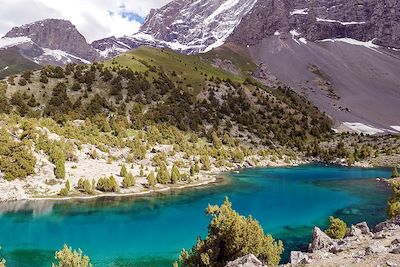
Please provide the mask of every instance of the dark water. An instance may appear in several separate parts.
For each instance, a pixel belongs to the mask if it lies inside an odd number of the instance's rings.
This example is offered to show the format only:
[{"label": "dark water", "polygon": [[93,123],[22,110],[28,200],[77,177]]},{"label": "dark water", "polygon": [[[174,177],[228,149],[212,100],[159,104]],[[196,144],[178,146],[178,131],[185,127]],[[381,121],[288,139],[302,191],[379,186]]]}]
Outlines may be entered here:
[{"label": "dark water", "polygon": [[325,228],[329,215],[334,215],[343,219],[348,223],[367,221],[371,226],[385,219],[385,209],[390,190],[383,184],[376,182],[374,178],[390,176],[390,169],[364,169],[314,165],[308,165],[291,168],[271,168],[249,169],[237,174],[232,174],[227,177],[224,184],[210,188],[192,189],[149,197],[115,200],[106,199],[82,202],[76,201],[66,203],[38,202],[21,204],[8,204],[0,207],[0,237],[1,253],[7,260],[7,266],[35,267],[50,266],[54,251],[60,248],[66,243],[76,248],[81,248],[92,260],[95,266],[170,266],[183,247],[190,248],[198,235],[205,236],[209,219],[205,215],[204,210],[208,204],[221,204],[227,195],[232,202],[235,210],[244,215],[251,214],[260,221],[265,231],[284,241],[286,252],[284,261],[290,250],[304,249],[310,239],[312,227],[316,225]]}]

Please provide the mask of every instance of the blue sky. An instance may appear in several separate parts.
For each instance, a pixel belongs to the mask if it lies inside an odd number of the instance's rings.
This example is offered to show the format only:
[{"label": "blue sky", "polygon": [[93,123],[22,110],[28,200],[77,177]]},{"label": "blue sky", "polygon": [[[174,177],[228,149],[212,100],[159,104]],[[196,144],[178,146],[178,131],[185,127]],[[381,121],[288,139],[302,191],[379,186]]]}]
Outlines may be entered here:
[{"label": "blue sky", "polygon": [[152,8],[159,8],[172,0],[1,0],[0,17],[0,36],[2,36],[13,27],[48,18],[56,18],[70,20],[86,38],[89,42],[106,37],[113,36],[117,36],[130,35],[138,31],[146,16]]}]

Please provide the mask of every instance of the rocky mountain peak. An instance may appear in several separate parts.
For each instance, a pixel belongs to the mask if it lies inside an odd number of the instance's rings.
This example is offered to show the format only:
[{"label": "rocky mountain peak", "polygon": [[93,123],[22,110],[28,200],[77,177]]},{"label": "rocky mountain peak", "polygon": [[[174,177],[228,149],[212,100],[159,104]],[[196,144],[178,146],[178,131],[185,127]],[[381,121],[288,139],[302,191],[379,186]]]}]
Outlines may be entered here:
[{"label": "rocky mountain peak", "polygon": [[39,47],[54,50],[59,50],[89,61],[93,61],[98,57],[98,53],[87,43],[84,37],[69,20],[47,19],[45,20],[39,21],[18,27],[15,27],[5,35],[5,38],[19,38],[24,37],[28,38]]}]

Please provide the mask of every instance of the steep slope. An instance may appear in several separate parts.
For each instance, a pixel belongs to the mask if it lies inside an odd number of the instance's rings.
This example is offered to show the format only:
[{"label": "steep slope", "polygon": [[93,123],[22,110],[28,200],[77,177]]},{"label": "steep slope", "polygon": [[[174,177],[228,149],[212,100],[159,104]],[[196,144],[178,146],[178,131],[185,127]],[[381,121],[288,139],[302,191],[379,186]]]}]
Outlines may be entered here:
[{"label": "steep slope", "polygon": [[4,37],[0,39],[0,49],[12,47],[17,47],[21,55],[41,65],[51,64],[60,65],[65,65],[72,62],[81,63],[89,63],[99,58],[100,56],[95,49],[90,46],[72,23],[64,20],[48,19],[17,27],[15,27],[7,33]]},{"label": "steep slope", "polygon": [[[400,4],[393,0],[369,0],[361,1],[335,0],[331,1],[303,0],[259,0],[245,3],[241,1],[174,1],[162,8],[152,11],[138,35],[146,44],[161,47],[170,47],[181,52],[190,53],[204,52],[223,44],[233,43],[243,47],[259,66],[253,75],[266,84],[280,86],[280,81],[291,86],[299,93],[311,100],[322,110],[336,120],[338,129],[377,134],[382,133],[399,133],[400,118],[398,115],[400,110],[399,69],[400,59],[398,49],[400,45]],[[222,64],[217,62],[217,66],[229,69],[229,64]],[[210,36],[225,36],[222,38],[211,38]]]},{"label": "steep slope", "polygon": [[[157,47],[167,47],[185,53],[193,53],[206,52],[223,44],[233,30],[240,22],[242,18],[250,11],[257,0],[184,0],[174,0],[160,9],[152,10],[146,19],[139,33],[130,37],[118,38],[119,45],[115,46],[115,40],[108,40],[108,45],[99,46],[98,43],[94,43],[94,47],[103,54],[115,55],[122,48],[126,46],[133,48],[137,47],[135,43],[150,45]],[[114,51],[110,50],[115,47]]]},{"label": "steep slope", "polygon": [[11,47],[6,49],[0,50],[0,80],[10,75],[40,68],[40,66],[32,61],[31,61],[20,55],[19,49],[15,47]]}]

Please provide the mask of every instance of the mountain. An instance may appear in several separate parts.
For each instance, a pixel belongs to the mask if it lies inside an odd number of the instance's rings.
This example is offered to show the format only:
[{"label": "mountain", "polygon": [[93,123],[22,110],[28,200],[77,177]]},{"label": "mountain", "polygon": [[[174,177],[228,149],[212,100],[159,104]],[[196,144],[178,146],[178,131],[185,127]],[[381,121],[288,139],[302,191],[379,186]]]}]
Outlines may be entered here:
[{"label": "mountain", "polygon": [[213,1],[209,0],[188,1],[176,0],[159,9],[151,11],[139,33],[127,38],[158,47],[168,47],[184,53],[193,53],[206,52],[213,48],[229,43],[241,46],[260,67],[254,74],[263,82],[281,81],[289,85],[337,121],[336,125],[339,131],[350,129],[358,132],[375,133],[398,133],[400,128],[399,109],[400,89],[400,76],[398,72],[400,65],[400,5],[396,0],[322,0],[262,0],[252,1],[230,0]]},{"label": "mountain", "polygon": [[79,33],[75,26],[71,22],[64,20],[52,19],[48,19],[24,25],[20,27],[15,27],[7,33],[4,37],[0,39],[0,51],[11,47],[18,48],[19,54],[37,64],[42,65],[50,64],[59,65],[65,65],[72,62],[77,63],[88,63],[100,58],[99,53],[87,43],[83,35]]},{"label": "mountain", "polygon": [[206,52],[223,44],[228,37],[246,14],[252,9],[257,0],[193,0],[175,0],[159,9],[153,9],[147,17],[139,32],[132,36],[117,39],[119,45],[115,45],[115,39],[105,40],[108,44],[107,45],[94,43],[94,47],[102,54],[111,56],[116,54],[126,47],[133,48],[137,47],[137,43],[159,47],[167,47],[183,53],[189,54],[193,53]]}]

